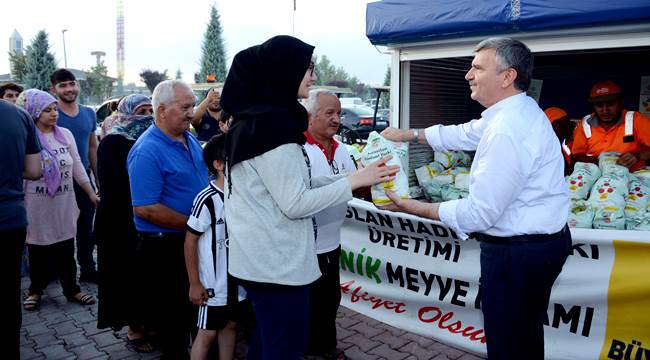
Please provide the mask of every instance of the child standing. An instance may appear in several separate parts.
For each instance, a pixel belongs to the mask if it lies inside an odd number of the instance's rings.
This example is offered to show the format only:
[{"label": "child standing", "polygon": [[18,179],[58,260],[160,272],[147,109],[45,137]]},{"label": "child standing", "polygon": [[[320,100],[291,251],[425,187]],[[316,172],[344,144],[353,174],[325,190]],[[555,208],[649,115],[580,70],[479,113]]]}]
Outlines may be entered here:
[{"label": "child standing", "polygon": [[225,159],[224,144],[224,135],[219,134],[210,139],[206,144],[203,151],[203,157],[208,169],[217,177],[208,186],[196,196],[188,222],[184,248],[186,264],[190,286],[189,297],[194,304],[199,305],[197,326],[198,332],[191,350],[191,359],[205,359],[212,343],[217,337],[219,348],[219,360],[233,359],[236,334],[236,322],[240,317],[242,312],[240,303],[246,295],[233,282],[227,272],[228,264],[227,233],[224,212],[223,192]]}]

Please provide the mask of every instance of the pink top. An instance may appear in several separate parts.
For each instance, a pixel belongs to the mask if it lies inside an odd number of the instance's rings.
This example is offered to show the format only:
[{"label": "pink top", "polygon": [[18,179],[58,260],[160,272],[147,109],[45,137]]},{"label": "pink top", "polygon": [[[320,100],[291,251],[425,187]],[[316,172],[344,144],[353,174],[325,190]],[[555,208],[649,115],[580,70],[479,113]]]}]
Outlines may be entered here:
[{"label": "pink top", "polygon": [[53,151],[53,155],[58,159],[61,175],[61,183],[54,197],[47,195],[46,183],[43,178],[34,181],[28,180],[24,181],[25,195],[25,204],[28,222],[26,243],[37,245],[48,245],[73,238],[76,233],[76,224],[79,213],[75,198],[73,183],[73,177],[81,186],[90,181],[81,161],[73,135],[68,129],[59,128],[67,140],[69,145],[64,145],[56,140],[52,132],[44,134]]}]

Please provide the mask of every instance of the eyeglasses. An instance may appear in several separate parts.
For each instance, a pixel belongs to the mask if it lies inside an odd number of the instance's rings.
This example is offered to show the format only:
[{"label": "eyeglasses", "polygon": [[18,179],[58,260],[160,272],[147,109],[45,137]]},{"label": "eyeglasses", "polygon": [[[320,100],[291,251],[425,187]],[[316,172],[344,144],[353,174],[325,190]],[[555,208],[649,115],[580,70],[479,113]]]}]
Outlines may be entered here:
[{"label": "eyeglasses", "polygon": [[310,72],[310,76],[313,76],[315,68],[315,63],[312,61],[309,66],[307,70]]},{"label": "eyeglasses", "polygon": [[333,158],[330,164],[332,172],[333,175],[337,175],[339,174],[339,170],[336,162]]}]

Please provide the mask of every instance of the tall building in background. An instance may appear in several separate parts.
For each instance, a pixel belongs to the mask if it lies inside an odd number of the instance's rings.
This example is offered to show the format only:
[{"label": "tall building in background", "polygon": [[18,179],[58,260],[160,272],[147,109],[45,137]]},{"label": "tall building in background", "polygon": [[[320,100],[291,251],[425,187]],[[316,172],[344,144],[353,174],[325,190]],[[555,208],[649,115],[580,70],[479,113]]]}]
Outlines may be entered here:
[{"label": "tall building in background", "polygon": [[16,31],[18,30],[14,30],[14,31],[10,38],[9,39],[9,52],[13,54],[22,54],[23,52],[23,39],[21,35]]},{"label": "tall building in background", "polygon": [[118,81],[117,90],[117,94],[121,95],[123,93],[124,77],[124,61],[125,57],[124,48],[124,21],[123,0],[117,0],[117,52],[116,50],[117,58],[117,75]]}]

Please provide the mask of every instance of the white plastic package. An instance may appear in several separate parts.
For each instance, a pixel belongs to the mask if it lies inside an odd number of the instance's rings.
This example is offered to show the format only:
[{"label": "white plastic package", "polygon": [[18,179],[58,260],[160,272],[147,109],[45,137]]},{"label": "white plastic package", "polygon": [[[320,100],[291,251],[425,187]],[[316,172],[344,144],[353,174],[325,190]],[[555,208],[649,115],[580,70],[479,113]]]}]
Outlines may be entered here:
[{"label": "white plastic package", "polygon": [[572,174],[568,176],[566,180],[572,199],[587,199],[590,191],[593,185],[601,175],[600,169],[594,164],[578,162],[574,166],[574,170]]},{"label": "white plastic package", "polygon": [[615,165],[617,161],[621,154],[620,152],[602,152],[598,157],[598,165],[602,173],[603,169],[604,171],[604,166],[607,164],[613,164]]},{"label": "white plastic package", "polygon": [[594,211],[593,228],[600,229],[616,229],[621,230],[625,228],[625,216],[624,209],[626,205],[624,196],[627,192],[627,181],[615,175],[611,174],[602,176],[595,184],[591,192],[589,202],[592,206]]},{"label": "white plastic package", "polygon": [[594,216],[594,211],[591,205],[588,201],[584,200],[572,200],[569,214],[568,219],[568,223],[569,227],[576,228],[592,228]]},{"label": "white plastic package", "polygon": [[397,165],[401,167],[393,180],[371,186],[371,194],[373,203],[380,205],[390,204],[391,200],[386,195],[385,191],[390,190],[394,192],[401,198],[409,198],[409,191],[408,178],[402,165],[400,159],[400,154],[395,149],[393,142],[383,138],[378,132],[374,131],[369,134],[366,145],[362,152],[362,164],[366,166],[387,156],[392,154],[392,159],[387,162],[386,166]]}]

